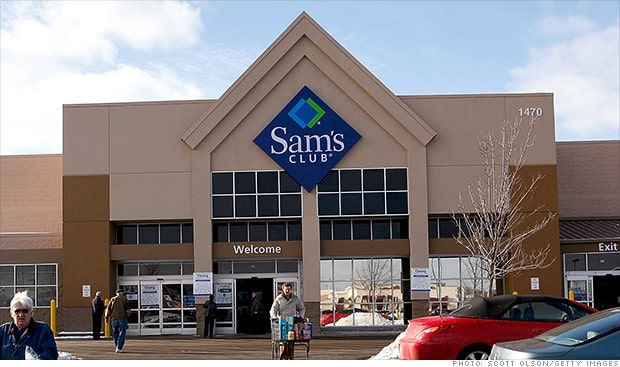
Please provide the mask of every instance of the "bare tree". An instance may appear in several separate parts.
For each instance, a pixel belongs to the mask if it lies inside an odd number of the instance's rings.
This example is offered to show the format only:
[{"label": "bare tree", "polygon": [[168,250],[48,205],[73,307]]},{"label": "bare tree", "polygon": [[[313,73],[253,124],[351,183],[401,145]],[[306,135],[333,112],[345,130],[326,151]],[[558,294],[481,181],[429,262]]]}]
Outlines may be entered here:
[{"label": "bare tree", "polygon": [[374,300],[381,288],[387,286],[391,286],[390,280],[391,278],[391,263],[389,259],[367,259],[356,270],[355,276],[353,282],[355,290],[362,289],[368,297],[368,302]]},{"label": "bare tree", "polygon": [[527,221],[533,216],[543,212],[543,203],[539,204],[531,211],[524,210],[537,185],[545,176],[541,173],[533,175],[529,181],[522,178],[521,172],[526,160],[526,151],[535,144],[533,131],[538,119],[532,118],[529,122],[527,131],[523,139],[519,140],[523,119],[516,119],[512,124],[504,120],[497,139],[492,133],[484,134],[483,138],[478,140],[480,153],[484,159],[484,175],[478,178],[476,185],[467,184],[469,200],[474,212],[469,214],[460,194],[458,201],[459,214],[452,213],[453,220],[458,224],[459,232],[456,241],[463,246],[474,256],[480,258],[483,271],[487,278],[488,294],[491,295],[494,280],[510,274],[516,275],[525,270],[546,268],[556,260],[546,261],[550,251],[550,245],[527,253],[523,248],[522,242],[542,229],[555,217],[555,213],[549,211],[538,221]]}]

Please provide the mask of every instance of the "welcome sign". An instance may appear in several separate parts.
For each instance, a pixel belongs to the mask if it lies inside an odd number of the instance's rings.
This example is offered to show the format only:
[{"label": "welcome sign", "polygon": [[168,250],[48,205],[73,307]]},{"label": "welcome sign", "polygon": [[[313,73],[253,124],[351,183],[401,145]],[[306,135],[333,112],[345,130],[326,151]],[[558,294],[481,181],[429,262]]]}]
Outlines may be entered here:
[{"label": "welcome sign", "polygon": [[310,193],[313,189],[362,137],[333,110],[305,85],[297,94],[276,116],[268,125],[253,141]]}]

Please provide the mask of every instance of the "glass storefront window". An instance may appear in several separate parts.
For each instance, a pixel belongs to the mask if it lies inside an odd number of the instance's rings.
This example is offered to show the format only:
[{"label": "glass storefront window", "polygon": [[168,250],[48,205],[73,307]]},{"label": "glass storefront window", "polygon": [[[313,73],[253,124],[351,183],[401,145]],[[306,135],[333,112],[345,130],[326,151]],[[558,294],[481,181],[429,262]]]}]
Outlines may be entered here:
[{"label": "glass storefront window", "polygon": [[455,257],[434,257],[429,259],[429,264],[432,276],[431,281],[430,308],[429,312],[435,314],[452,311],[466,300],[475,296],[479,296],[486,295],[487,286],[486,281],[487,277],[482,270],[480,259],[469,256]]},{"label": "glass storefront window", "polygon": [[18,265],[4,265],[0,266],[0,307],[10,307],[10,302],[16,292],[26,291],[33,300],[35,307],[46,308],[50,308],[50,301],[54,299],[58,300],[57,293],[57,264],[20,264]]},{"label": "glass storefront window", "polygon": [[404,324],[404,311],[405,303],[401,286],[409,280],[401,279],[403,259],[387,258],[360,258],[358,259],[321,259],[321,266],[321,326],[373,326],[400,325]]}]

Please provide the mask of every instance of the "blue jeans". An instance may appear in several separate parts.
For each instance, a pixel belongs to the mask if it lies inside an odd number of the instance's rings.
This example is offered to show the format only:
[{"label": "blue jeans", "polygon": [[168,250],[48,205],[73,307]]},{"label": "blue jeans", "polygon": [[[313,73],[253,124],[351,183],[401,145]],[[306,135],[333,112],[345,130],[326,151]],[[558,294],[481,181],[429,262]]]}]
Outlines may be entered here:
[{"label": "blue jeans", "polygon": [[113,338],[114,344],[116,349],[122,350],[125,342],[127,326],[127,318],[121,319],[115,319],[111,321],[111,325],[113,333]]}]

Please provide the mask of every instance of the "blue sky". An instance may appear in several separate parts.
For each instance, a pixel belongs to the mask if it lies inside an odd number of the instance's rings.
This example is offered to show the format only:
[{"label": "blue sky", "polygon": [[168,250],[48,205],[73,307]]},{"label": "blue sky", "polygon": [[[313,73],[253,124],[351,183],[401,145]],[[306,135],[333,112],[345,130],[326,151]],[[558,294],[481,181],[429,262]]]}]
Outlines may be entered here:
[{"label": "blue sky", "polygon": [[620,1],[612,1],[187,1],[76,1],[32,2],[3,0],[1,4],[0,63],[0,154],[62,153],[62,104],[197,99],[217,99],[302,11],[306,12],[397,95],[554,92],[556,141],[620,139]]}]

